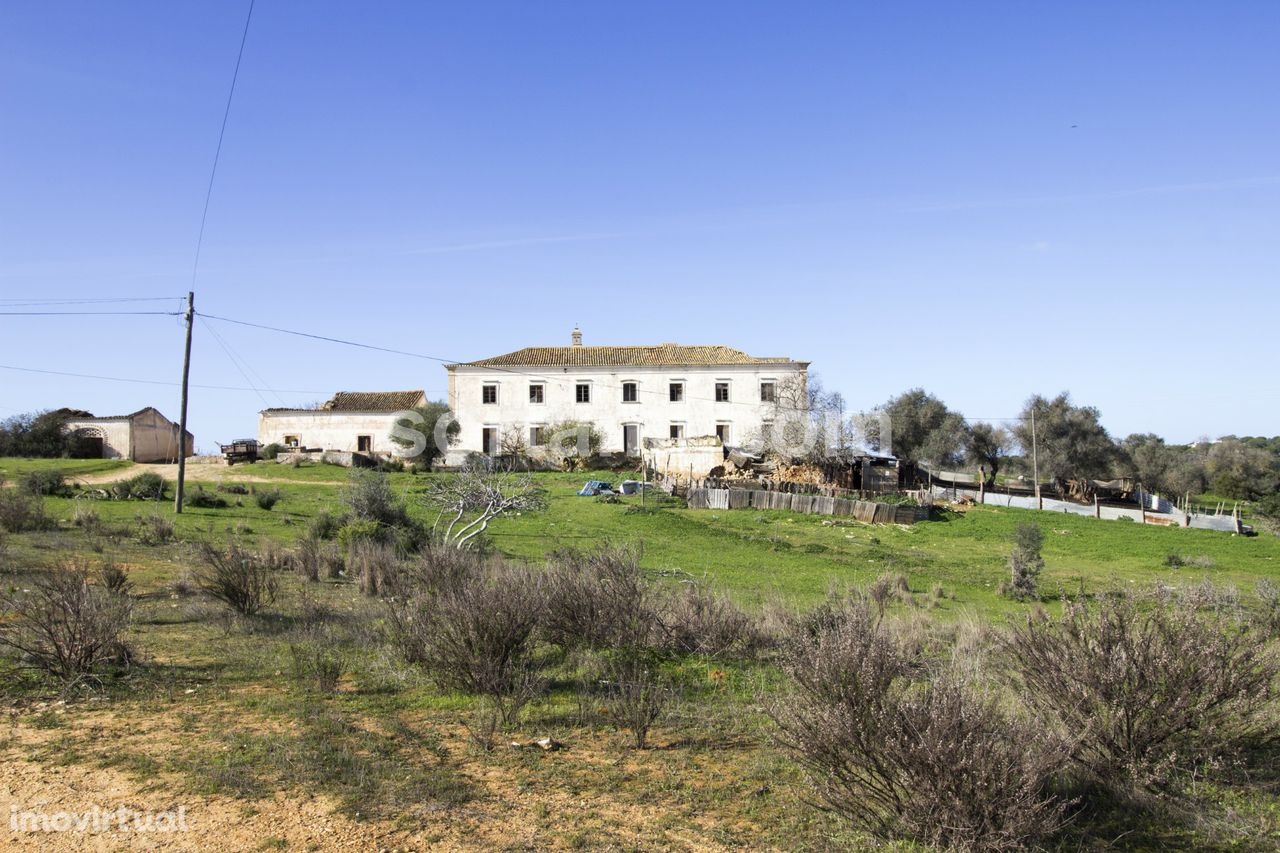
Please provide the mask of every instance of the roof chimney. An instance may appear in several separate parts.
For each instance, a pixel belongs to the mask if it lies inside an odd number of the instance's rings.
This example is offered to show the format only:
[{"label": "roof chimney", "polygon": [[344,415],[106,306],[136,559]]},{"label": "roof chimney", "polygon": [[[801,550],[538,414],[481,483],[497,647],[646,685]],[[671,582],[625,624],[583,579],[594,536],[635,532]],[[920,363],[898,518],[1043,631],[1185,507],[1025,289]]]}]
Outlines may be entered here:
[{"label": "roof chimney", "polygon": [[572,333],[572,346],[577,347],[583,346],[582,333],[576,324]]}]

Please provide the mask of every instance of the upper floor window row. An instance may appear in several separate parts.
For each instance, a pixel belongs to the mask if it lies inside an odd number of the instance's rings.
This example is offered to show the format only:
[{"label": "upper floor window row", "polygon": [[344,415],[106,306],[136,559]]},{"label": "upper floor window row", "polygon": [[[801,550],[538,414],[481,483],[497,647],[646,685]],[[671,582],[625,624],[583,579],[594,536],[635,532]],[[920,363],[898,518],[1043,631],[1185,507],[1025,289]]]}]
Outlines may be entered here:
[{"label": "upper floor window row", "polygon": [[[762,403],[773,403],[777,401],[777,383],[772,380],[766,380],[759,383],[759,398]],[[631,381],[621,383],[621,401],[629,403],[639,402],[639,383]],[[531,383],[528,387],[528,399],[531,404],[542,404],[546,402],[546,383]],[[673,381],[668,384],[668,398],[670,402],[683,402],[686,398],[686,383],[682,381]],[[488,405],[498,404],[499,399],[499,383],[487,383],[482,386],[482,403]],[[730,381],[717,381],[714,385],[714,402],[731,402]],[[575,400],[579,403],[591,403],[591,383],[583,382],[575,384]]]}]

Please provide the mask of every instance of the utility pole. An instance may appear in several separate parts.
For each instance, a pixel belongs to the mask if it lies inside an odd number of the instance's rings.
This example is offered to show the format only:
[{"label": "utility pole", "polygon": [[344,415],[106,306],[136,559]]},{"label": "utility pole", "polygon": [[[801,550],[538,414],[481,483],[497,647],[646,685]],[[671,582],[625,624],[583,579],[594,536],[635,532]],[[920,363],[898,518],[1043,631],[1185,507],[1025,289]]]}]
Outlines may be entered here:
[{"label": "utility pole", "polygon": [[1034,403],[1031,408],[1031,421],[1033,437],[1033,476],[1037,509],[1042,509],[1041,491],[1038,473],[1038,459],[1035,408]]},{"label": "utility pole", "polygon": [[194,292],[189,292],[187,309],[185,314],[186,326],[184,357],[182,375],[180,413],[178,444],[178,468],[175,495],[175,515],[183,512],[186,458],[185,441],[187,430],[189,375],[194,315]]}]

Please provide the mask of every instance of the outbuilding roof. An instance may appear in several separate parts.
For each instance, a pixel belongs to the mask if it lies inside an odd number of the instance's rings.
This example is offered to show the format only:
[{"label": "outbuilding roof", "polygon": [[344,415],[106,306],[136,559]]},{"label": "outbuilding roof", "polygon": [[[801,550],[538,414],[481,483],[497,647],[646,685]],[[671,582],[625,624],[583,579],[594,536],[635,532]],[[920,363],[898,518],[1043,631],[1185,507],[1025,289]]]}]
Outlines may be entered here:
[{"label": "outbuilding roof", "polygon": [[270,412],[316,411],[393,413],[414,408],[423,402],[426,393],[421,389],[414,390],[381,392],[358,392],[344,391],[336,392],[331,399],[320,405],[318,409],[270,408],[263,411]]}]

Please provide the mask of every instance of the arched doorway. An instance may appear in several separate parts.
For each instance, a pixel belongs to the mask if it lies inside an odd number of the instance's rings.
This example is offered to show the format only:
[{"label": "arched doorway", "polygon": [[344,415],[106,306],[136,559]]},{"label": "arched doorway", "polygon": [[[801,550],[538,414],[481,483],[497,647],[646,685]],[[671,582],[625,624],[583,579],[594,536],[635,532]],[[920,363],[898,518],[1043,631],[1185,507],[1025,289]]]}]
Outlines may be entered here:
[{"label": "arched doorway", "polygon": [[69,450],[72,458],[87,459],[99,459],[104,457],[105,443],[105,436],[102,430],[94,427],[83,427],[75,430],[73,435],[74,439]]}]

